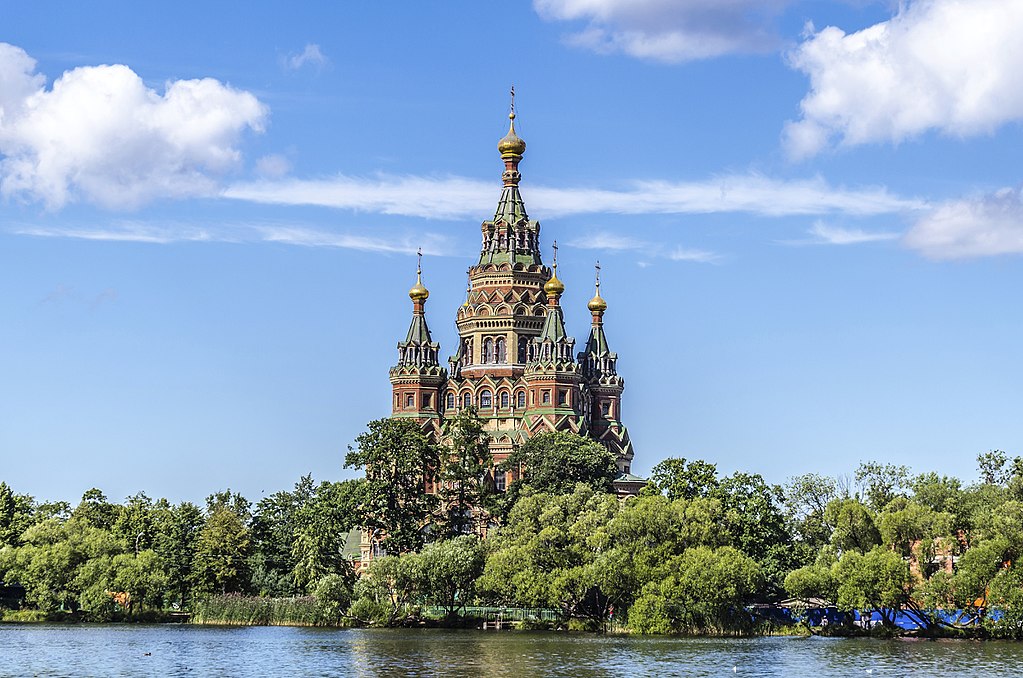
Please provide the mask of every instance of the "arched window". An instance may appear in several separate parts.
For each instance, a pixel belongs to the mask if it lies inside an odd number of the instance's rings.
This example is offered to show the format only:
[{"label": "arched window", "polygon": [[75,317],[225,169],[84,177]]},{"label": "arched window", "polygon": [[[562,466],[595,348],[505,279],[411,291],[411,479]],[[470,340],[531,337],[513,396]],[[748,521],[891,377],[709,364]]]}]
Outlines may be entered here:
[{"label": "arched window", "polygon": [[447,395],[446,405],[447,409],[452,410],[455,408],[455,397],[454,393],[449,392]]},{"label": "arched window", "polygon": [[480,394],[480,408],[487,408],[492,407],[492,393],[488,390],[483,390]]},{"label": "arched window", "polygon": [[550,404],[551,400],[551,394],[550,390],[545,389],[542,393],[542,404]]},{"label": "arched window", "polygon": [[524,408],[526,404],[526,396],[525,391],[520,390],[517,394],[516,399],[517,403],[517,407]]},{"label": "arched window", "polygon": [[471,402],[472,402],[470,393],[465,393],[462,397],[462,407],[467,408],[471,407]]},{"label": "arched window", "polygon": [[502,391],[500,395],[500,404],[501,408],[508,408],[510,403],[510,397],[508,391]]},{"label": "arched window", "polygon": [[527,362],[527,353],[528,339],[524,337],[520,337],[518,341],[517,363],[523,364]]},{"label": "arched window", "polygon": [[484,339],[483,346],[483,363],[491,363],[495,361],[495,352],[493,339],[488,337],[489,338]]},{"label": "arched window", "polygon": [[498,338],[496,341],[496,363],[506,363],[507,360],[506,355],[506,342],[504,338]]}]

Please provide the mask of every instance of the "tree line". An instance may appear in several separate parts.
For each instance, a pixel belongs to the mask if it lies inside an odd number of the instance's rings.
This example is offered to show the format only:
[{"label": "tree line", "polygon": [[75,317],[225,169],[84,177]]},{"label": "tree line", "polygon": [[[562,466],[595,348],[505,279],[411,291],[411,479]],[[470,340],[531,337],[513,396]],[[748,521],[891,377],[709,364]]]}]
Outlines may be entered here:
[{"label": "tree line", "polygon": [[[360,480],[314,482],[310,476],[254,504],[231,490],[210,494],[204,506],[151,499],[142,492],[115,504],[94,488],[77,503],[35,501],[0,482],[0,581],[25,587],[24,606],[46,615],[76,615],[103,620],[189,609],[208,621],[220,618],[266,622],[271,600],[293,599],[303,623],[390,625],[418,623],[431,616],[456,624],[477,604],[555,610],[560,624],[597,630],[612,625],[641,633],[752,633],[758,628],[749,606],[792,598],[805,604],[881,613],[881,626],[893,630],[897,612],[911,610],[932,632],[1017,637],[1023,628],[1023,575],[1015,564],[1023,549],[1023,461],[996,450],[979,455],[977,482],[875,462],[861,463],[851,478],[804,474],[778,486],[753,473],[720,474],[712,462],[669,457],[656,465],[641,495],[621,502],[611,487],[618,468],[612,452],[593,441],[567,433],[542,433],[519,447],[497,470],[517,470],[517,479],[499,493],[482,420],[466,410],[450,423],[442,445],[433,443],[414,422],[394,418],[371,422],[345,457],[345,466],[365,470]],[[356,575],[357,528],[365,530],[375,555],[360,577]]]}]

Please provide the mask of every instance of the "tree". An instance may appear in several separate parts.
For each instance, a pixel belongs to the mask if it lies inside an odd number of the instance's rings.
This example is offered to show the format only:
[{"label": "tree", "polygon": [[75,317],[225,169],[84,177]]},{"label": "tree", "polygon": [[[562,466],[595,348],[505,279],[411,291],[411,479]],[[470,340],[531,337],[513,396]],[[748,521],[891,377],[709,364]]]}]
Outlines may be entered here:
[{"label": "tree", "polygon": [[257,503],[251,526],[253,553],[250,563],[254,589],[262,595],[271,596],[290,596],[301,592],[304,588],[296,584],[293,578],[295,563],[294,551],[297,543],[297,536],[303,520],[311,520],[316,515],[310,511],[302,512],[315,497],[316,491],[311,474],[300,478],[292,491],[280,491],[264,498]]},{"label": "tree", "polygon": [[197,537],[193,571],[197,590],[208,593],[217,592],[221,593],[243,591],[249,582],[247,564],[251,543],[250,532],[238,510],[242,505],[236,501],[224,502],[211,497],[212,501],[208,500],[209,510],[205,523]]},{"label": "tree", "polygon": [[723,479],[710,495],[719,499],[725,511],[727,525],[732,537],[732,544],[747,555],[759,561],[773,560],[768,569],[775,574],[787,565],[787,559],[779,550],[792,541],[786,529],[782,507],[783,495],[782,489],[776,485],[768,485],[760,475],[737,472]]},{"label": "tree", "polygon": [[829,542],[831,535],[831,529],[825,522],[824,517],[827,506],[831,501],[839,497],[838,485],[834,478],[814,473],[810,473],[790,478],[784,489],[784,504],[786,508],[786,516],[792,533],[794,546],[801,548],[803,557],[809,559],[823,546]]},{"label": "tree", "polygon": [[1009,460],[1007,453],[1001,450],[991,450],[977,455],[977,462],[980,479],[983,484],[994,485],[1004,485],[1008,480],[1010,476],[1010,469],[1006,468]]},{"label": "tree", "polygon": [[293,565],[291,576],[298,589],[307,591],[328,575],[338,575],[348,577],[352,571],[352,564],[346,557],[344,551],[348,534],[357,525],[359,518],[358,507],[362,504],[366,482],[360,479],[343,481],[339,483],[325,482],[320,484],[313,497],[298,510],[295,520],[296,525],[291,553]]},{"label": "tree", "polygon": [[117,512],[117,516],[112,526],[112,532],[118,537],[123,540],[129,549],[136,553],[151,548],[156,537],[155,526],[154,506],[152,500],[142,491],[133,496],[128,497],[124,505]]},{"label": "tree", "polygon": [[688,461],[684,458],[667,458],[654,466],[651,473],[651,481],[661,493],[665,494],[669,500],[680,499],[690,499],[707,496],[718,486],[717,472],[716,465],[700,460]]},{"label": "tree", "polygon": [[833,574],[838,583],[836,604],[841,610],[879,611],[886,626],[894,626],[895,613],[910,601],[912,579],[908,564],[897,554],[879,545],[864,554],[853,551],[845,552],[833,568]]},{"label": "tree", "polygon": [[74,509],[72,516],[82,522],[94,527],[110,531],[118,517],[121,507],[108,501],[106,496],[100,489],[92,488],[84,493],[78,506]]},{"label": "tree", "polygon": [[489,556],[477,585],[485,598],[524,607],[560,607],[565,617],[581,618],[596,624],[605,624],[611,611],[627,601],[619,597],[623,593],[616,583],[613,588],[606,585],[617,573],[621,561],[607,557],[610,547],[608,531],[599,528],[608,524],[622,509],[615,496],[598,491],[580,482],[571,494],[556,495],[526,491],[513,508],[506,524],[488,544]]},{"label": "tree", "polygon": [[442,450],[439,497],[442,511],[437,525],[440,536],[455,536],[475,531],[476,523],[492,492],[488,482],[492,466],[492,460],[489,448],[489,435],[484,429],[484,423],[474,408],[464,408],[454,417],[448,429],[449,447]]},{"label": "tree", "polygon": [[861,502],[855,499],[836,499],[829,503],[825,511],[824,521],[832,528],[831,544],[840,554],[849,551],[864,553],[882,542],[870,511]]},{"label": "tree", "polygon": [[876,462],[861,462],[855,473],[856,483],[862,488],[865,502],[873,511],[879,511],[897,496],[902,496],[909,485],[909,468],[903,465],[883,464]]},{"label": "tree", "polygon": [[521,469],[522,480],[514,482],[529,486],[537,493],[566,494],[573,492],[578,483],[582,483],[599,492],[609,492],[618,473],[616,456],[607,448],[593,440],[570,432],[552,431],[535,435],[513,452],[505,462],[506,468]]},{"label": "tree", "polygon": [[356,448],[350,448],[345,460],[345,467],[365,468],[366,480],[360,513],[365,518],[365,526],[377,534],[383,548],[389,553],[400,553],[418,550],[424,542],[423,529],[434,510],[436,498],[426,493],[426,485],[435,482],[440,459],[437,446],[430,442],[416,423],[406,419],[380,419],[369,423],[367,432],[357,437]]},{"label": "tree", "polygon": [[647,584],[629,613],[629,626],[641,633],[718,633],[748,630],[753,622],[744,608],[759,591],[763,580],[758,564],[740,551],[728,546],[715,549],[700,547],[689,549],[674,559],[669,569],[672,573],[661,580]]},{"label": "tree", "polygon": [[168,508],[166,521],[158,532],[154,544],[154,549],[164,566],[168,579],[168,597],[175,599],[181,606],[187,606],[190,598],[192,589],[196,582],[196,556],[199,536],[204,526],[204,521],[201,509],[191,502],[183,502],[172,508]]},{"label": "tree", "polygon": [[430,602],[443,608],[448,617],[453,617],[471,601],[475,594],[476,580],[482,575],[485,560],[483,547],[478,537],[474,535],[464,535],[452,539],[435,542],[426,546],[419,555],[419,566],[421,570],[423,593]]},{"label": "tree", "polygon": [[11,488],[4,482],[0,481],[0,548],[6,545],[17,546],[20,542],[21,534],[32,524],[32,505],[33,501],[31,496],[15,494]]}]

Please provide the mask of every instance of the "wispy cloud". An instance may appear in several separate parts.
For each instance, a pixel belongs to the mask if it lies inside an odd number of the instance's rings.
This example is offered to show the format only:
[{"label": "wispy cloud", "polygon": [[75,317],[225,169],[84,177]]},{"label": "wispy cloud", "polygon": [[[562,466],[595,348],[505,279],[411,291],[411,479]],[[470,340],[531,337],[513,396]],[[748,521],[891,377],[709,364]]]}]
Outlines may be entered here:
[{"label": "wispy cloud", "polygon": [[[666,247],[664,243],[655,243],[634,238],[605,232],[597,232],[584,237],[575,239],[568,242],[568,246],[583,249],[625,252],[634,252],[649,258],[665,258],[675,261],[684,261],[702,263],[716,263],[722,258],[720,254],[709,251],[679,246],[671,247]],[[642,266],[649,262],[641,262]]]},{"label": "wispy cloud", "polygon": [[98,226],[89,225],[53,226],[17,225],[8,229],[13,233],[26,236],[81,239],[85,240],[163,244],[191,242],[262,243],[276,243],[307,247],[338,248],[369,252],[392,253],[412,253],[421,247],[426,254],[445,256],[451,252],[449,237],[434,233],[418,233],[383,237],[347,232],[336,232],[285,224],[225,224],[209,227],[178,223],[170,224],[156,224],[134,221],[122,221]]},{"label": "wispy cloud", "polygon": [[318,68],[322,68],[329,64],[329,60],[322,52],[318,44],[310,43],[306,45],[301,53],[292,53],[283,58],[283,65],[289,70],[298,70],[306,66],[310,66]]},{"label": "wispy cloud", "polygon": [[715,57],[731,53],[762,52],[773,48],[780,43],[774,31],[773,18],[792,0],[595,0],[534,0],[534,7],[541,17],[548,20],[586,22],[583,29],[567,37],[569,43],[601,53],[623,53],[634,57],[673,63]]},{"label": "wispy cloud", "polygon": [[[820,178],[785,181],[754,174],[720,176],[693,182],[638,181],[621,190],[612,189],[532,186],[524,190],[529,208],[545,216],[589,214],[700,214],[740,212],[772,217],[804,215],[845,214],[863,216],[919,210],[928,207],[924,200],[896,196],[883,187],[845,188],[832,186]],[[382,174],[371,178],[340,175],[332,178],[309,180],[294,179],[257,181],[232,185],[221,194],[227,198],[270,204],[309,205],[437,219],[476,218],[493,209],[494,182],[457,177],[401,176]]]},{"label": "wispy cloud", "polygon": [[786,241],[786,244],[801,245],[850,245],[897,240],[901,233],[880,231],[867,231],[857,228],[851,228],[832,225],[818,220],[807,232],[810,237],[805,239],[799,240]]}]

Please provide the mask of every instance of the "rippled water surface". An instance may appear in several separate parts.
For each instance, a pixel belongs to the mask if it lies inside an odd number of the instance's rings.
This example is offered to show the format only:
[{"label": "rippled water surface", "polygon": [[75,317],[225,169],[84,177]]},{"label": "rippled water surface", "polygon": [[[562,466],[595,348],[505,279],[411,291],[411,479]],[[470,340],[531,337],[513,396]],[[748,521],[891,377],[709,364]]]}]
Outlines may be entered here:
[{"label": "rippled water surface", "polygon": [[611,637],[544,633],[416,630],[328,630],[276,627],[216,628],[181,625],[0,625],[0,676],[533,676],[825,676],[1023,676],[1023,644],[1002,642],[845,640],[816,638],[686,639]]}]

